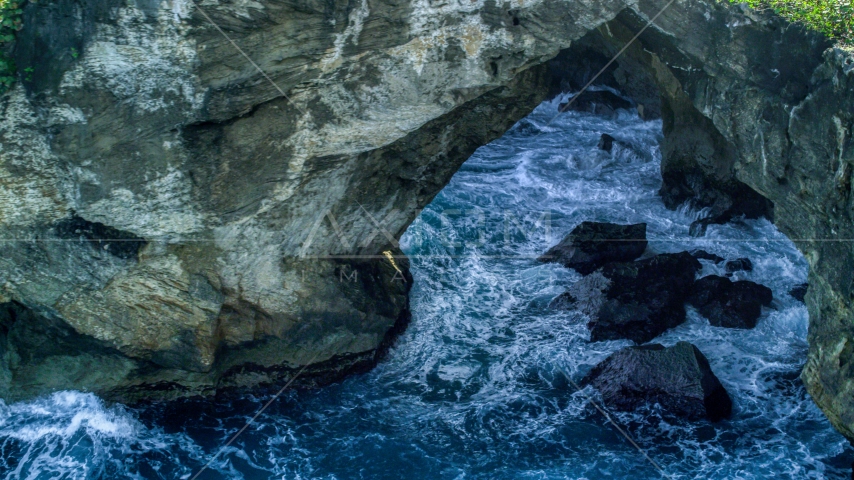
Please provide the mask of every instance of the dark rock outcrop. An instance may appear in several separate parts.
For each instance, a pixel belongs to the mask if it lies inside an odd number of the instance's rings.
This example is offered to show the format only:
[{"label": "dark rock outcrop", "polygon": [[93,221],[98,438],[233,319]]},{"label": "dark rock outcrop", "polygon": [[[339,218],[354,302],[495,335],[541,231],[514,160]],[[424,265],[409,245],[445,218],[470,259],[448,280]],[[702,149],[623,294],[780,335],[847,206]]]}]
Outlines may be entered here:
[{"label": "dark rock outcrop", "polygon": [[695,420],[706,418],[714,422],[729,417],[732,409],[732,402],[726,390],[712,371],[706,357],[694,346],[687,342],[680,342],[668,349],[659,344],[625,348],[613,354],[595,367],[582,381],[582,385],[591,385],[602,394],[605,405],[616,410],[631,411],[645,405],[659,404],[670,415]]},{"label": "dark rock outcrop", "polygon": [[646,224],[621,225],[595,222],[583,222],[577,226],[558,244],[547,251],[539,260],[543,262],[560,263],[565,266],[576,270],[583,274],[588,274],[609,262],[631,261],[643,254],[647,246],[646,233]]},{"label": "dark rock outcrop", "polygon": [[[732,187],[737,193],[718,194],[712,194],[715,190],[710,187],[704,186],[698,187],[690,193],[685,192],[675,193],[676,189],[672,188],[665,190],[663,186],[660,194],[670,208],[674,208],[682,203],[689,202],[697,206],[711,206],[713,212],[721,211],[713,215],[693,222],[690,226],[690,235],[695,236],[704,236],[709,225],[725,224],[740,216],[747,219],[773,218],[773,204],[769,201],[748,187],[739,185]],[[671,172],[665,175],[669,178],[663,185],[691,185],[695,186],[703,182],[698,175],[688,175],[684,178],[671,178],[680,176]],[[723,209],[722,204],[728,206]]]},{"label": "dark rock outcrop", "polygon": [[729,328],[754,328],[761,313],[761,307],[770,305],[772,298],[772,292],[768,287],[749,281],[738,281],[734,282],[724,277],[712,275],[700,278],[695,282],[688,300],[691,305],[697,308],[702,315],[709,319],[711,325]]},{"label": "dark rock outcrop", "polygon": [[686,317],[684,304],[693,284],[696,273],[702,268],[698,261],[686,252],[674,254],[663,254],[636,262],[610,263],[594,274],[577,283],[569,292],[579,299],[589,299],[583,309],[591,318],[588,327],[590,331],[591,341],[629,339],[639,343],[645,343],[667,330],[684,322]]},{"label": "dark rock outcrop", "polygon": [[597,146],[600,150],[611,152],[614,144],[616,140],[615,138],[608,134],[603,133],[600,138],[599,142]]},{"label": "dark rock outcrop", "polygon": [[809,283],[803,283],[796,286],[789,290],[788,294],[800,302],[804,302],[809,287]]},{"label": "dark rock outcrop", "polygon": [[613,115],[619,109],[628,109],[633,108],[633,103],[607,90],[592,91],[587,90],[566,102],[559,104],[559,111],[580,111],[592,113],[600,115]]},{"label": "dark rock outcrop", "polygon": [[748,272],[753,270],[753,265],[749,258],[739,258],[734,260],[728,261],[725,264],[725,269],[727,273],[733,273],[739,271],[748,271]]},{"label": "dark rock outcrop", "polygon": [[691,252],[691,255],[700,260],[708,260],[712,261],[717,264],[725,260],[724,258],[718,255],[710,253],[704,250],[695,250]]}]

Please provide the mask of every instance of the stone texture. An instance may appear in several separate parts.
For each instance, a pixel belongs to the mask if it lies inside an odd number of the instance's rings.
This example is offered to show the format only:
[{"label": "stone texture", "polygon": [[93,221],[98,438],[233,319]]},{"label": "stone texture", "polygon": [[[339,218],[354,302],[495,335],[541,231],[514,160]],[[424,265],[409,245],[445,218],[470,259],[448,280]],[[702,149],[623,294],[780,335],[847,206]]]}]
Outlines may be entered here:
[{"label": "stone texture", "polygon": [[552,92],[578,92],[584,87],[598,74],[594,84],[607,86],[624,93],[634,101],[641,117],[647,119],[656,119],[661,117],[661,94],[650,69],[642,61],[638,61],[632,56],[621,56],[617,62],[610,62],[617,50],[613,50],[613,42],[609,40],[609,26],[603,26],[581,38],[548,62],[552,76]]},{"label": "stone texture", "polygon": [[[850,192],[854,159],[851,133],[854,129],[854,52],[834,47],[826,39],[774,17],[758,14],[742,6],[695,3],[667,10],[620,59],[623,65],[649,71],[660,92],[665,139],[663,146],[663,198],[672,205],[684,200],[711,207],[716,222],[737,216],[766,215],[795,242],[810,263],[809,290],[805,298],[810,314],[809,355],[801,377],[815,401],[838,430],[854,441],[854,313],[851,306],[854,299],[854,249],[851,242],[838,240],[854,238],[854,195]],[[606,56],[623,47],[661,2],[641,2],[640,8],[625,10],[605,27],[593,32]]]},{"label": "stone texture", "polygon": [[772,292],[768,287],[752,282],[743,280],[734,282],[725,277],[710,275],[699,279],[695,282],[688,300],[690,304],[697,308],[701,314],[709,320],[711,325],[729,328],[738,328],[747,329],[755,327],[761,312],[761,307],[770,305],[773,299]]},{"label": "stone texture", "polygon": [[[627,5],[619,1],[588,5],[548,1],[514,10],[486,2],[443,6],[414,2],[250,3],[208,2],[202,7],[287,95],[285,99],[202,15],[197,5],[187,1],[59,0],[27,4],[14,53],[19,68],[33,73],[0,99],[0,231],[17,241],[0,244],[0,302],[29,314],[5,316],[10,332],[23,332],[22,317],[59,325],[99,346],[97,351],[81,340],[32,363],[19,361],[43,357],[18,335],[3,333],[0,396],[11,401],[61,388],[85,388],[119,400],[213,393],[218,390],[279,382],[309,362],[308,378],[335,378],[373,362],[407,318],[408,265],[395,240],[475,149],[500,135],[542,101],[550,89],[546,60]],[[113,370],[110,376],[65,375],[52,365],[83,365],[66,371]],[[46,343],[60,330],[40,329]]]},{"label": "stone texture", "polygon": [[648,342],[668,329],[677,326],[685,321],[686,315],[684,304],[691,290],[696,273],[702,268],[698,261],[685,251],[677,254],[663,254],[634,262],[620,262],[610,263],[572,285],[566,295],[555,300],[555,306],[572,304],[590,317],[588,325],[591,341],[629,339],[637,343]]},{"label": "stone texture", "polygon": [[625,348],[613,354],[592,369],[582,381],[582,385],[592,385],[602,396],[605,405],[616,410],[631,411],[645,405],[659,404],[666,414],[691,420],[708,419],[714,422],[730,416],[732,405],[729,395],[712,371],[706,358],[696,347],[687,342],[680,342],[669,348],[656,344]]}]

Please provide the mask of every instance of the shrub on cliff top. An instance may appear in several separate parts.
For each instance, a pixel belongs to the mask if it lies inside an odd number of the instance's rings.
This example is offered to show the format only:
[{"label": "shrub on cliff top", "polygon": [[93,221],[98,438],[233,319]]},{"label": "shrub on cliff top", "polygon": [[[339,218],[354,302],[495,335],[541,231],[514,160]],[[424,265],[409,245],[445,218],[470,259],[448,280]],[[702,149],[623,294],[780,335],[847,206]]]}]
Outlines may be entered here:
[{"label": "shrub on cliff top", "polygon": [[828,37],[843,45],[850,46],[854,45],[854,0],[730,0],[736,3],[744,3],[757,10],[764,10],[771,9],[788,20],[801,23],[812,29],[822,32]]},{"label": "shrub on cliff top", "polygon": [[9,51],[14,38],[14,34],[22,28],[21,16],[22,12],[20,5],[17,0],[0,0],[0,94],[8,89],[14,81],[16,69],[13,61],[9,55]]}]

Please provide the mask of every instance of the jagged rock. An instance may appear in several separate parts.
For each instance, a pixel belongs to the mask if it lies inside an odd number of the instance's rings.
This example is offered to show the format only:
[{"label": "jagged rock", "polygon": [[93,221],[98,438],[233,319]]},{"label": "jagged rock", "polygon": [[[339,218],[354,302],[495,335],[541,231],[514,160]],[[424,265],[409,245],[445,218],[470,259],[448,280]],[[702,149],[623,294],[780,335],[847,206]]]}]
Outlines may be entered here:
[{"label": "jagged rock", "polygon": [[789,295],[801,302],[805,302],[805,297],[809,287],[809,283],[805,283],[794,286],[789,292]]},{"label": "jagged rock", "polygon": [[726,272],[733,273],[739,271],[748,271],[748,272],[753,270],[753,265],[749,258],[739,258],[738,259],[729,261],[726,262],[725,267]]},{"label": "jagged rock", "polygon": [[576,304],[583,303],[582,311],[591,317],[588,327],[590,331],[591,341],[629,339],[639,343],[645,343],[667,330],[684,322],[686,317],[684,303],[689,293],[697,271],[702,267],[687,251],[675,254],[663,254],[636,262],[612,263],[606,265],[599,271],[583,279],[571,288],[570,292],[577,300]]},{"label": "jagged rock", "polygon": [[587,90],[576,98],[574,97],[564,103],[559,104],[559,111],[582,111],[602,115],[612,115],[619,109],[629,109],[634,106],[631,102],[607,90],[593,91]]},{"label": "jagged rock", "polygon": [[726,390],[712,371],[706,357],[693,345],[684,341],[668,348],[656,344],[625,348],[616,352],[594,367],[582,381],[582,385],[590,385],[599,391],[606,406],[615,410],[632,411],[644,405],[658,404],[670,415],[695,420],[705,418],[716,421],[729,417],[732,409],[732,402]]},{"label": "jagged rock", "polygon": [[709,319],[711,325],[729,328],[754,328],[761,313],[761,307],[770,305],[772,298],[772,292],[768,287],[749,281],[739,281],[733,282],[725,277],[711,275],[699,279],[695,282],[688,300],[703,316]]},{"label": "jagged rock", "polygon": [[598,149],[606,151],[610,153],[612,151],[613,145],[616,139],[610,135],[603,133],[600,138],[598,145]]},{"label": "jagged rock", "polygon": [[[50,311],[34,309],[15,301],[0,303],[0,353],[16,359],[15,363],[0,363],[0,380],[11,379],[0,383],[0,397],[12,402],[43,394],[46,385],[56,389],[76,388],[94,392],[111,401],[130,403],[152,398],[168,400],[186,396],[207,395],[243,388],[279,384],[293,377],[296,369],[288,365],[287,358],[301,347],[290,340],[267,336],[262,345],[251,345],[259,350],[237,345],[213,358],[213,369],[199,362],[198,357],[205,358],[205,346],[188,342],[189,332],[173,333],[184,325],[169,321],[170,308],[185,309],[190,314],[201,316],[193,307],[191,300],[206,301],[210,311],[223,299],[203,278],[177,278],[172,282],[187,291],[177,304],[160,303],[156,297],[133,298],[139,309],[154,317],[143,321],[134,316],[116,317],[112,332],[119,332],[118,340],[127,345],[132,338],[146,338],[153,345],[161,346],[161,350],[147,357],[145,348],[122,345],[121,351],[109,342],[77,330]],[[372,336],[379,337],[372,348],[343,350],[332,359],[311,366],[295,385],[317,386],[341,379],[351,373],[367,371],[380,360],[409,322],[408,292],[412,284],[407,258],[398,256],[393,263],[386,259],[339,260],[330,275],[338,280],[327,291],[347,298],[347,304],[333,307],[340,310],[342,335],[355,327],[344,322],[355,311],[369,312],[363,319],[375,325],[369,329],[363,324],[360,332],[373,342]],[[222,310],[224,335],[251,337],[257,324],[266,320],[247,321],[248,312],[227,308]],[[126,285],[118,284],[125,295],[139,295]],[[189,380],[183,369],[193,372]],[[164,365],[174,365],[172,369],[160,368]],[[80,248],[92,249],[88,243]],[[98,248],[110,255],[107,248]]]},{"label": "jagged rock", "polygon": [[[668,206],[673,207],[687,200],[691,200],[695,206],[701,206],[714,205],[712,212],[724,210],[711,216],[692,222],[689,228],[689,233],[693,236],[704,236],[709,225],[718,225],[727,223],[738,217],[753,219],[773,216],[773,204],[750,188],[742,185],[732,187],[737,193],[729,193],[718,196],[708,195],[715,198],[699,200],[695,197],[686,196],[681,193],[674,193],[675,189],[670,189],[666,194],[662,186],[662,196]],[[665,184],[683,183],[687,182],[696,185],[703,181],[694,175],[689,175],[689,179],[681,179],[677,180],[673,178],[666,180]],[[663,176],[670,177],[680,176],[670,171]],[[709,186],[708,190],[697,190],[705,192],[714,190]],[[730,205],[724,209],[718,205]]]},{"label": "jagged rock", "polygon": [[703,219],[692,222],[689,227],[689,235],[695,237],[699,237],[704,236],[706,232],[709,225],[714,224],[714,222],[709,219]]},{"label": "jagged rock", "polygon": [[539,260],[543,262],[560,263],[565,266],[576,270],[583,274],[588,274],[609,262],[633,260],[643,254],[647,246],[646,233],[646,224],[621,225],[608,223],[590,222],[583,222],[577,226],[557,245],[549,249]]},{"label": "jagged rock", "polygon": [[724,258],[718,255],[710,253],[704,250],[695,250],[690,253],[696,258],[702,260],[708,260],[712,261],[717,264],[725,260]]},{"label": "jagged rock", "polygon": [[572,307],[578,300],[569,292],[564,292],[551,300],[547,308],[556,309],[568,309]]}]

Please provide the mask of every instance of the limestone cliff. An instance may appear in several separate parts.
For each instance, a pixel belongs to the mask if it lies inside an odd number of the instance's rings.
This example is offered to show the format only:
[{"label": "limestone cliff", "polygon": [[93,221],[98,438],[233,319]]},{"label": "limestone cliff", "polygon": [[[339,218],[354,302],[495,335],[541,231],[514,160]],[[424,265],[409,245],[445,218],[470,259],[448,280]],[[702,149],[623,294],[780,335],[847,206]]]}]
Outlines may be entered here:
[{"label": "limestone cliff", "polygon": [[[500,135],[541,101],[563,78],[579,78],[595,64],[583,50],[608,59],[667,2],[538,0],[500,3],[484,0],[452,2],[362,0],[320,1],[55,0],[27,5],[14,53],[20,69],[33,72],[0,100],[0,231],[0,293],[3,303],[0,396],[13,400],[60,388],[88,389],[123,400],[207,393],[218,389],[275,383],[310,363],[304,381],[317,384],[370,366],[406,322],[409,276],[395,240],[475,149]],[[770,215],[810,259],[810,356],[803,377],[811,393],[838,429],[854,439],[854,319],[851,312],[854,264],[853,239],[851,181],[854,116],[854,58],[821,38],[780,20],[716,2],[675,1],[605,75],[665,120],[664,198],[674,204],[692,198],[721,215]],[[287,95],[287,99],[201,14],[200,6]]]}]

